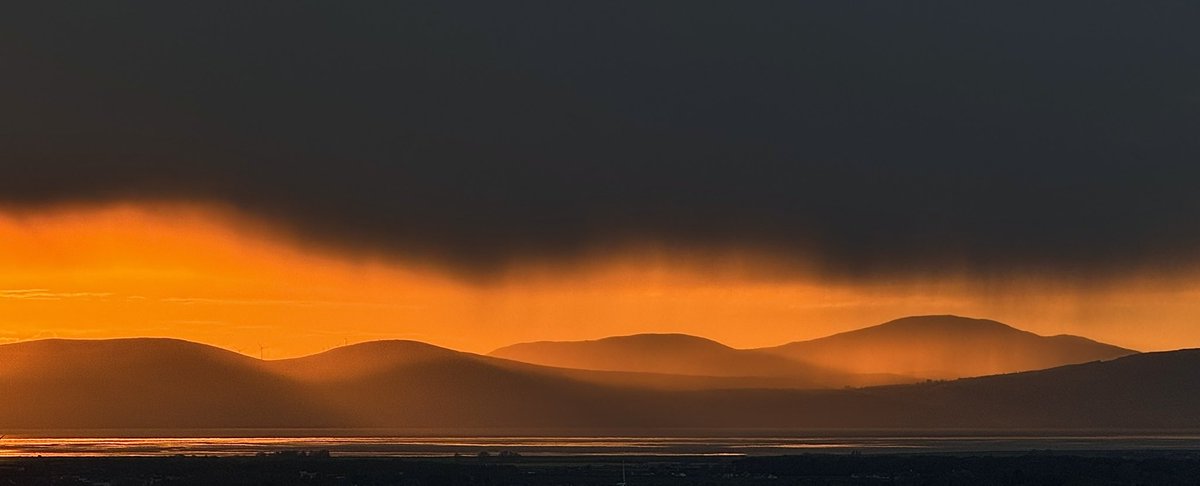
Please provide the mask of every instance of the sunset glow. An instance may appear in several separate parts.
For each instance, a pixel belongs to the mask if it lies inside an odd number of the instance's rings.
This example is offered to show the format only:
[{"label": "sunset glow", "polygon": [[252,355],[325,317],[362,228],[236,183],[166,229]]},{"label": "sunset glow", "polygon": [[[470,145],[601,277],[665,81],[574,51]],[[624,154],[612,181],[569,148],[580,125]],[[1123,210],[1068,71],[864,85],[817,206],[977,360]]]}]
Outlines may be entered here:
[{"label": "sunset glow", "polygon": [[278,358],[304,355],[348,343],[382,339],[412,339],[478,353],[520,341],[586,339],[643,332],[678,332],[705,336],[736,347],[762,347],[824,336],[906,315],[945,313],[988,316],[1042,334],[1079,333],[1134,349],[1153,350],[1199,344],[1200,286],[1131,279],[1120,284],[1120,292],[1053,281],[980,282],[964,277],[915,278],[902,282],[826,281],[810,275],[764,278],[755,270],[770,258],[734,255],[691,257],[660,250],[598,256],[567,268],[546,268],[531,264],[512,269],[502,277],[480,283],[425,263],[358,255],[303,243],[268,224],[211,205],[122,204],[93,208],[63,208],[33,212],[6,211],[0,219],[0,314],[5,322],[2,342],[54,337],[91,338],[162,335],[209,343],[251,355]]},{"label": "sunset glow", "polygon": [[69,484],[739,485],[748,484],[1200,484],[1200,83],[1200,3],[834,2],[295,2],[279,5],[256,2],[23,2],[5,10],[0,128],[0,484]]}]

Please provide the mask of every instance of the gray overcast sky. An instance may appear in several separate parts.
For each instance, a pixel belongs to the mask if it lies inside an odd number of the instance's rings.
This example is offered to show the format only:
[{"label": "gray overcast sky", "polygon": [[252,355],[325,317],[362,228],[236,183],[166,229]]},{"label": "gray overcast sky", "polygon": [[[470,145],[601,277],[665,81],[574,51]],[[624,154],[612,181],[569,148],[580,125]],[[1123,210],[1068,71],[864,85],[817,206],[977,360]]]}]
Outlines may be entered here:
[{"label": "gray overcast sky", "polygon": [[979,272],[1113,273],[1139,265],[1171,265],[1200,259],[1200,3],[1088,1],[922,2],[820,0],[799,2],[494,2],[30,2],[0,12],[0,201],[20,205],[148,197],[221,200],[330,244],[427,256],[466,272],[489,272],[522,258],[566,258],[613,243],[647,242],[696,248],[761,247],[822,262],[826,271],[850,275],[926,272],[957,262]]}]

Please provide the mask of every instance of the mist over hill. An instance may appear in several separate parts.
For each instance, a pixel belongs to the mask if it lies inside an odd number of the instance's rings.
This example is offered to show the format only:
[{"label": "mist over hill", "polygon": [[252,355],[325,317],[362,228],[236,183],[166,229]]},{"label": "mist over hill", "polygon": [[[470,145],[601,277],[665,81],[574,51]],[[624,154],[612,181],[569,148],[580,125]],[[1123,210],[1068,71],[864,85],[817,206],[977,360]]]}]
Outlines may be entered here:
[{"label": "mist over hill", "polygon": [[1041,336],[994,321],[945,315],[907,317],[870,327],[817,339],[758,349],[736,349],[705,338],[681,334],[642,334],[583,341],[545,341],[515,344],[492,351],[491,356],[550,366],[582,369],[734,377],[788,377],[793,388],[821,388],[891,384],[936,379],[959,378],[1034,370],[1126,356],[1135,351],[1071,335]]},{"label": "mist over hill", "polygon": [[701,376],[753,379],[791,388],[823,388],[897,383],[917,380],[884,372],[869,374],[847,373],[831,367],[818,366],[786,357],[753,350],[738,350],[708,339],[682,334],[639,334],[588,341],[560,342],[547,341],[517,344],[494,350],[490,356],[549,366],[580,369]]},{"label": "mist over hill", "polygon": [[296,381],[264,369],[260,360],[210,346],[174,339],[139,338],[107,340],[46,340],[0,345],[0,389],[5,399],[0,400],[0,427],[23,428],[144,428],[237,427],[282,427],[305,423],[318,427],[335,425],[347,419],[337,410],[320,406],[313,390]]},{"label": "mist over hill", "polygon": [[796,342],[759,350],[765,352],[850,373],[892,373],[934,379],[956,378],[1035,370],[1099,360],[1111,359],[1136,353],[1131,350],[1072,335],[1042,336],[1015,328],[996,321],[947,315],[905,317],[875,326],[807,341]]},{"label": "mist over hill", "polygon": [[0,429],[101,428],[148,428],[171,429],[217,428],[426,427],[468,429],[482,434],[490,430],[558,431],[563,430],[663,432],[675,429],[815,428],[1006,429],[1055,428],[1079,430],[1126,428],[1166,429],[1200,427],[1195,411],[1200,409],[1200,350],[1152,353],[1031,372],[940,382],[851,389],[662,389],[593,378],[613,372],[580,372],[458,352],[412,341],[386,341],[354,345],[307,357],[267,362],[204,345],[175,340],[130,339],[97,341],[35,341],[0,346],[0,387],[7,398],[0,401]]}]

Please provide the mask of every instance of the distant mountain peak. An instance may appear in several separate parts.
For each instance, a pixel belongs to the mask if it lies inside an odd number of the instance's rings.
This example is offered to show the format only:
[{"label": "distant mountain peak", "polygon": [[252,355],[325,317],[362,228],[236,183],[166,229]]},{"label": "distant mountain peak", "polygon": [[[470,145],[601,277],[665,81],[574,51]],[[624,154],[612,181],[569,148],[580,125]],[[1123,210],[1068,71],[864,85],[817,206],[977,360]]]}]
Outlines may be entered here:
[{"label": "distant mountain peak", "polygon": [[1016,329],[1013,327],[991,319],[962,316],[951,314],[929,314],[927,315],[918,315],[901,317],[884,323],[879,325],[893,325],[913,323],[948,323],[969,325],[975,324]]},{"label": "distant mountain peak", "polygon": [[418,341],[404,340],[377,340],[341,346],[316,354],[297,358],[269,361],[266,365],[286,371],[298,377],[321,378],[352,376],[367,373],[376,373],[400,367],[440,360],[447,360],[466,355],[460,352]]},{"label": "distant mountain peak", "polygon": [[710,339],[686,334],[672,333],[646,333],[582,341],[547,341],[516,344],[495,350],[490,356],[540,365],[574,369],[716,377],[764,377],[787,378],[788,382],[803,387],[836,387],[869,383],[896,382],[901,377],[889,376],[857,376],[758,351],[736,349]]},{"label": "distant mountain peak", "polygon": [[896,319],[877,325],[849,332],[864,332],[872,330],[889,329],[909,331],[981,331],[1029,333],[1009,325],[994,320],[945,314],[940,315],[929,315],[909,316]]},{"label": "distant mountain peak", "polygon": [[333,348],[324,353],[337,352],[369,353],[378,352],[386,353],[399,352],[411,352],[458,353],[458,351],[415,340],[402,340],[395,339],[391,340],[378,340],[355,343]]},{"label": "distant mountain peak", "polygon": [[931,378],[952,378],[1032,370],[1123,356],[1136,352],[1073,335],[1046,337],[993,320],[949,315],[923,315],[900,318],[877,325],[811,340],[795,342],[763,350],[798,360],[859,373],[889,372]]},{"label": "distant mountain peak", "polygon": [[728,346],[711,339],[684,333],[637,333],[626,335],[610,336],[601,338],[584,340],[555,340],[533,341],[511,345],[506,347],[535,344],[557,344],[580,343],[668,343],[701,344],[729,348]]},{"label": "distant mountain peak", "polygon": [[131,337],[129,338],[77,339],[55,338],[16,342],[0,345],[0,353],[32,353],[36,354],[53,353],[96,353],[131,358],[137,356],[169,356],[181,353],[208,355],[231,359],[254,359],[245,355],[212,345],[174,338],[154,337]]},{"label": "distant mountain peak", "polygon": [[598,339],[583,341],[584,342],[617,343],[624,343],[662,345],[667,344],[697,346],[705,346],[715,348],[733,349],[728,346],[717,341],[704,337],[681,333],[639,333],[630,335],[612,336]]}]

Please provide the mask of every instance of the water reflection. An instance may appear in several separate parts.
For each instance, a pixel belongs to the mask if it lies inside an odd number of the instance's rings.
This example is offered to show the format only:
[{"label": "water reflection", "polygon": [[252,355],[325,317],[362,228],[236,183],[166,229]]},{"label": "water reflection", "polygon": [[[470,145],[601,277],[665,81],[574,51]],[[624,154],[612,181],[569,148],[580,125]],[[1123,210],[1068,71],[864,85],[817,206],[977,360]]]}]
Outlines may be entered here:
[{"label": "water reflection", "polygon": [[430,457],[435,456],[472,455],[484,452],[510,451],[525,455],[662,455],[765,455],[807,452],[981,452],[986,451],[1163,449],[1200,450],[1200,436],[1155,436],[961,437],[798,437],[794,438],[724,437],[321,437],[83,438],[42,438],[11,436],[0,440],[0,457],[35,456],[151,456],[178,455],[252,455],[257,453],[290,450],[329,450],[333,455]]}]

